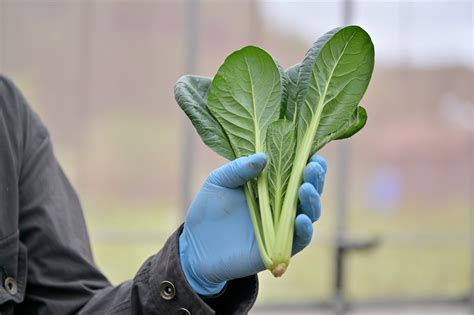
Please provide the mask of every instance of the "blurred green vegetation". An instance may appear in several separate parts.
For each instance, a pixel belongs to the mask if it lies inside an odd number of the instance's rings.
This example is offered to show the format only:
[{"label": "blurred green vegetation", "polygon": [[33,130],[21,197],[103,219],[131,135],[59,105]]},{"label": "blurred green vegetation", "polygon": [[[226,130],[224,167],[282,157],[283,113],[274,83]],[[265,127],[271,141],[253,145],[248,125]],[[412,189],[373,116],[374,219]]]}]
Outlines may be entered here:
[{"label": "blurred green vegetation", "polygon": [[[349,297],[357,299],[392,296],[402,296],[419,297],[442,294],[452,296],[465,294],[469,287],[469,264],[468,221],[463,219],[468,213],[468,209],[449,209],[449,215],[441,210],[436,210],[423,212],[405,211],[389,216],[382,216],[362,210],[354,210],[349,223],[351,230],[365,236],[375,235],[381,238],[381,245],[372,251],[349,254],[347,268],[347,288]],[[181,213],[169,206],[157,204],[101,204],[92,202],[86,207],[95,211],[86,211],[86,218],[91,236],[95,258],[98,265],[114,284],[132,278],[145,260],[160,249],[168,237],[180,224]],[[321,221],[316,224],[314,241],[307,249],[292,260],[289,270],[282,279],[274,279],[269,272],[260,273],[260,285],[259,303],[304,301],[315,302],[330,298],[333,278],[333,266],[332,231],[334,216],[327,210]],[[452,240],[436,237],[433,231],[457,231]]]}]

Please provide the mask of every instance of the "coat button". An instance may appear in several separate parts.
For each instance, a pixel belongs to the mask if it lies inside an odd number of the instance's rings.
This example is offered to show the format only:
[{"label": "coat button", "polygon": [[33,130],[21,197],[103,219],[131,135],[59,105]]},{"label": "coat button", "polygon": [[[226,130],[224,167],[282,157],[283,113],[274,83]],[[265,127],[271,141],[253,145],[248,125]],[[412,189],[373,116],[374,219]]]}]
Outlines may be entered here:
[{"label": "coat button", "polygon": [[167,300],[171,300],[175,297],[176,291],[175,287],[171,282],[167,281],[163,281],[160,285],[160,294],[163,299]]},{"label": "coat button", "polygon": [[185,308],[181,308],[177,310],[176,315],[191,315],[191,312]]},{"label": "coat button", "polygon": [[16,294],[18,289],[17,287],[17,283],[15,279],[11,277],[7,277],[4,282],[4,286],[6,290],[10,295],[14,295]]}]

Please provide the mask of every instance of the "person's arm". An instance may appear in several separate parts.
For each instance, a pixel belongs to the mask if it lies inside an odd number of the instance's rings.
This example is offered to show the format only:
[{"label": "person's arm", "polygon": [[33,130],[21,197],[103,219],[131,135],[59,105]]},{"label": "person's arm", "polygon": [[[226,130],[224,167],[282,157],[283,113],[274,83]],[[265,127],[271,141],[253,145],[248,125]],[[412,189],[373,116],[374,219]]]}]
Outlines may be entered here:
[{"label": "person's arm", "polygon": [[[23,302],[17,306],[16,313],[23,314],[173,314],[180,311],[186,315],[185,309],[194,314],[214,314],[213,310],[188,284],[180,266],[178,240],[181,228],[171,236],[160,252],[148,259],[138,271],[133,279],[116,286],[112,286],[94,263],[81,206],[74,191],[54,156],[48,131],[12,82],[0,76],[0,82],[10,93],[1,96],[7,98],[7,105],[14,114],[7,123],[16,125],[18,136],[13,140],[21,152],[17,153],[19,168],[19,221],[20,239],[22,246],[26,247],[27,257],[26,261],[27,277],[26,293]],[[217,297],[237,310],[246,310],[252,305],[257,293],[255,276],[230,282],[223,296]]]}]

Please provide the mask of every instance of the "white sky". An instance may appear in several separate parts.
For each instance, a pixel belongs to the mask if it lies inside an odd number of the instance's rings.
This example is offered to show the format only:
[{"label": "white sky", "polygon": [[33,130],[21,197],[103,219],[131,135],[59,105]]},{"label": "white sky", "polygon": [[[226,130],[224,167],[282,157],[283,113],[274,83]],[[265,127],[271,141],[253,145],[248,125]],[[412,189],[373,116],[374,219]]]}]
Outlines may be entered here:
[{"label": "white sky", "polygon": [[[396,64],[404,63],[420,66],[443,65],[464,65],[474,68],[474,1],[437,0],[393,0],[389,1],[385,0],[353,0],[353,18],[351,24],[358,24],[368,31],[375,45],[377,59],[385,63]],[[311,43],[325,32],[343,24],[343,0],[325,1],[294,1],[260,0],[259,5],[267,26],[273,26],[296,33],[306,40]]]}]

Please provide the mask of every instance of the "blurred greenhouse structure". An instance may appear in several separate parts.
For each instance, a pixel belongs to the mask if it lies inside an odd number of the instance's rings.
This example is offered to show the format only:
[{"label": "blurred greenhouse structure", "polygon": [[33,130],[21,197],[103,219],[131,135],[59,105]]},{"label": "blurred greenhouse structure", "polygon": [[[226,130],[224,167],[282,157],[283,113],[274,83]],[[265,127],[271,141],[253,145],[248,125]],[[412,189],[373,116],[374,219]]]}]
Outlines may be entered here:
[{"label": "blurred greenhouse structure", "polygon": [[328,173],[324,195],[322,219],[316,223],[313,244],[294,259],[284,278],[276,280],[267,272],[260,276],[260,293],[254,313],[323,314],[474,314],[474,3],[470,1],[352,0],[325,1],[213,0],[60,1],[0,0],[0,72],[14,80],[50,129],[57,156],[81,197],[97,263],[114,284],[132,277],[144,260],[159,250],[167,238],[181,223],[189,202],[207,174],[225,161],[202,144],[173,98],[173,84],[182,74],[191,73],[212,76],[229,53],[249,44],[258,45],[269,51],[287,68],[301,59],[313,41],[330,29],[345,24],[360,24],[371,34],[376,50],[375,73],[363,101],[370,118],[363,131],[350,140],[330,144],[319,153],[328,160]]}]

